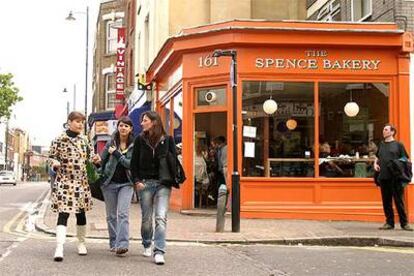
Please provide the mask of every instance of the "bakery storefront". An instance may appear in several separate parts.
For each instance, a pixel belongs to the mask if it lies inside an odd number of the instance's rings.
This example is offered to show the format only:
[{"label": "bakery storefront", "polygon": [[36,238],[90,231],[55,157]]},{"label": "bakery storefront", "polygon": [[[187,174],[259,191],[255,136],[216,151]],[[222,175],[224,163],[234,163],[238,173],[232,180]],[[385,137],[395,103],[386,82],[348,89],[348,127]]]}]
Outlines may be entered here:
[{"label": "bakery storefront", "polygon": [[[147,72],[147,79],[156,84],[156,109],[161,113],[167,130],[182,146],[183,163],[188,179],[180,189],[173,192],[171,203],[174,210],[185,210],[214,206],[218,185],[210,180],[210,187],[198,187],[194,179],[196,173],[198,156],[203,153],[205,160],[209,158],[209,148],[214,137],[223,136],[227,139],[228,172],[227,177],[229,190],[233,165],[232,150],[233,95],[230,84],[231,57],[212,57],[214,49],[233,49],[237,51],[237,75],[238,167],[241,177],[241,216],[256,218],[289,218],[382,221],[383,216],[380,192],[372,180],[374,155],[381,140],[383,125],[388,122],[395,124],[398,130],[397,139],[401,140],[410,152],[409,89],[409,54],[413,49],[412,35],[399,30],[394,24],[325,23],[303,22],[231,21],[186,30],[166,42]],[[405,198],[410,221],[414,221],[414,185],[407,186]]]}]

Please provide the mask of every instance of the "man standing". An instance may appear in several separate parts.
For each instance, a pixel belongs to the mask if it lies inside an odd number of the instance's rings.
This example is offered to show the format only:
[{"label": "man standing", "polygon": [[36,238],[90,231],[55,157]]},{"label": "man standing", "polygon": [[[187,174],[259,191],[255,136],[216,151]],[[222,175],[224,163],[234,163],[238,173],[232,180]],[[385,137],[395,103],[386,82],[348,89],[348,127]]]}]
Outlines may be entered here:
[{"label": "man standing", "polygon": [[218,187],[222,184],[226,184],[227,168],[227,151],[226,138],[223,136],[219,136],[213,139],[213,141],[216,147],[216,151],[218,164],[218,177],[217,175]]},{"label": "man standing", "polygon": [[384,140],[379,145],[377,153],[377,157],[374,163],[374,167],[375,171],[379,172],[378,179],[379,184],[380,184],[384,213],[386,217],[386,223],[378,229],[385,230],[389,230],[394,229],[394,214],[392,204],[393,197],[398,212],[401,228],[407,231],[414,231],[408,224],[407,216],[405,211],[404,200],[404,188],[401,182],[394,178],[388,166],[390,161],[405,157],[408,159],[408,155],[402,143],[396,141],[394,137],[397,131],[393,125],[388,124],[383,127],[383,136]]}]

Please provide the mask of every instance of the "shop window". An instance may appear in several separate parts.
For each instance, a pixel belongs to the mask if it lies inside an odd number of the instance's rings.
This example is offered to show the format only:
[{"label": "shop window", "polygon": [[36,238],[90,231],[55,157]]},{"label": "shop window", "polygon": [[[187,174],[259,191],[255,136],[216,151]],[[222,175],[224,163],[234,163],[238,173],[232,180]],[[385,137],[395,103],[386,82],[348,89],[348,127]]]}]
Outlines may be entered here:
[{"label": "shop window", "polygon": [[171,105],[171,101],[168,101],[163,107],[161,113],[161,118],[163,122],[164,128],[167,134],[170,135],[170,115],[171,111],[170,107]]},{"label": "shop window", "polygon": [[320,113],[319,128],[319,175],[322,177],[371,177],[373,174],[373,163],[378,144],[382,138],[382,130],[384,125],[389,121],[388,112],[388,101],[389,93],[387,84],[379,83],[320,83],[319,88]]},{"label": "shop window", "polygon": [[181,90],[174,98],[173,103],[174,109],[173,107],[174,115],[173,125],[174,127],[174,139],[176,144],[181,143],[182,141],[182,128],[183,108],[183,95]]},{"label": "shop window", "polygon": [[207,88],[197,89],[196,92],[196,102],[197,106],[221,106],[226,105],[226,87],[214,87],[212,88]]},{"label": "shop window", "polygon": [[[243,81],[242,108],[243,127],[242,131],[243,139],[243,176],[292,177],[314,177],[314,158],[312,151],[314,144],[314,84],[301,82]],[[277,110],[272,114],[265,113],[263,103],[270,99],[277,103]]]},{"label": "shop window", "polygon": [[362,21],[366,19],[370,16],[372,15],[372,0],[352,0],[352,13],[353,21]]}]

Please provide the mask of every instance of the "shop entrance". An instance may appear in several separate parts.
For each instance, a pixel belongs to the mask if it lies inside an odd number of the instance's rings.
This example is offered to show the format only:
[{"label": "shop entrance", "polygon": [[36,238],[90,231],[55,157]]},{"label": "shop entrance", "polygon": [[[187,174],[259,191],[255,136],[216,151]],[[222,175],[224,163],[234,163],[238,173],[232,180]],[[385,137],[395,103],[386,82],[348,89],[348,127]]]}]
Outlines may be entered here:
[{"label": "shop entrance", "polygon": [[215,138],[224,139],[227,141],[227,112],[210,112],[206,113],[199,113],[195,114],[194,139],[194,161],[193,165],[194,179],[194,198],[194,208],[216,208],[218,188],[222,181],[220,176],[217,150],[217,143],[214,142]]}]

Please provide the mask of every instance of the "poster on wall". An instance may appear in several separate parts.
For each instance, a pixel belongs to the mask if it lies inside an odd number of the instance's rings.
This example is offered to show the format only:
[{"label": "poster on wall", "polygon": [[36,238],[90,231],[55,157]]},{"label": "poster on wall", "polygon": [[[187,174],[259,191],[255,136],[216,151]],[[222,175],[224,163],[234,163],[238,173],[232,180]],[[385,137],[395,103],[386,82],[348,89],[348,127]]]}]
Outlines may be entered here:
[{"label": "poster on wall", "polygon": [[244,145],[245,145],[244,149],[245,149],[244,153],[244,157],[253,158],[255,157],[255,143],[253,142],[245,142]]},{"label": "poster on wall", "polygon": [[256,134],[257,128],[252,126],[243,126],[243,136],[246,137],[252,138],[256,138]]}]

